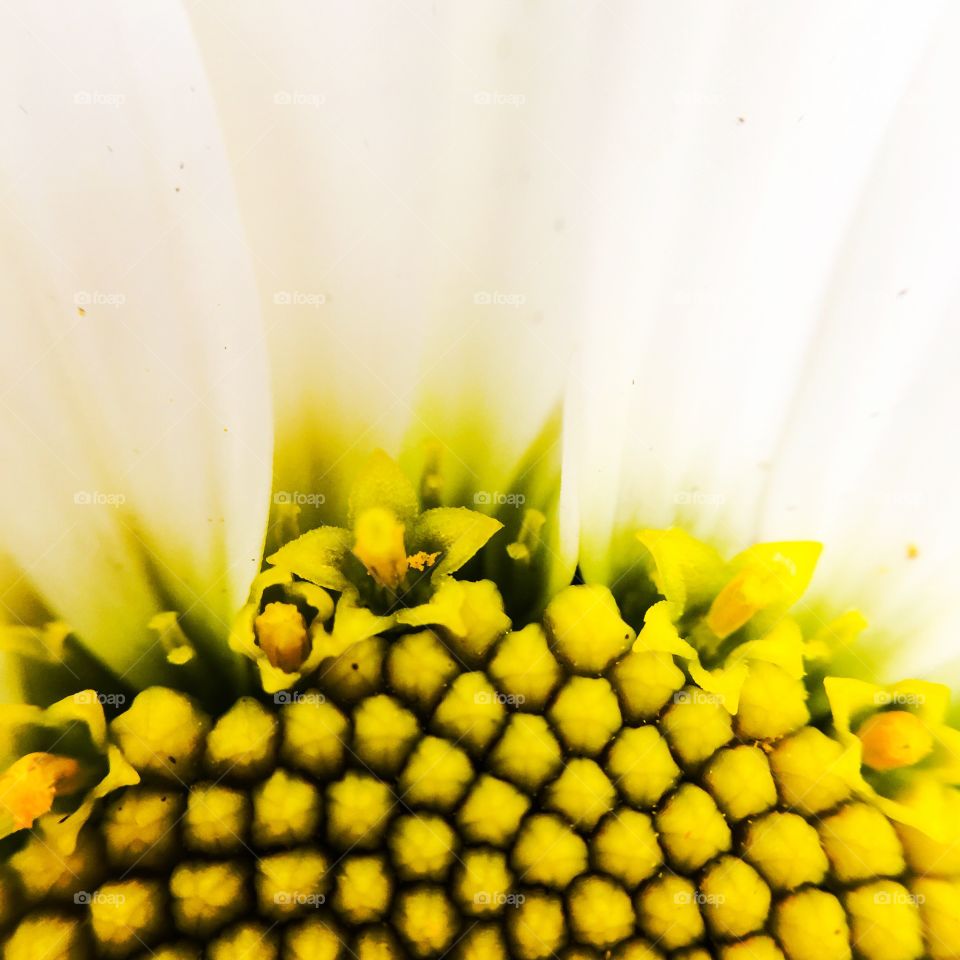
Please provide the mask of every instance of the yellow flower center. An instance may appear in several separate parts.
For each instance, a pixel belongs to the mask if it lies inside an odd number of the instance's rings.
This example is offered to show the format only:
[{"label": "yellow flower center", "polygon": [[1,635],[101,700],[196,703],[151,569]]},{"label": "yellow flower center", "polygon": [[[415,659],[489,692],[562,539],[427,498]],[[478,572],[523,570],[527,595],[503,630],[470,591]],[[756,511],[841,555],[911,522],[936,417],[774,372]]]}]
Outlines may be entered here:
[{"label": "yellow flower center", "polygon": [[933,748],[933,737],[921,720],[912,713],[905,711],[890,711],[876,714],[864,722],[857,734],[863,745],[863,760],[866,765],[878,771],[887,771],[914,765],[929,755]]},{"label": "yellow flower center", "polygon": [[255,618],[255,630],[259,644],[273,666],[290,673],[297,671],[309,654],[309,637],[303,616],[294,604],[274,602],[266,605],[265,609]]},{"label": "yellow flower center", "polygon": [[380,586],[395,589],[405,577],[409,564],[405,549],[404,534],[405,528],[391,511],[381,507],[372,507],[359,514],[354,527],[355,541],[352,553],[364,564],[367,571]]}]

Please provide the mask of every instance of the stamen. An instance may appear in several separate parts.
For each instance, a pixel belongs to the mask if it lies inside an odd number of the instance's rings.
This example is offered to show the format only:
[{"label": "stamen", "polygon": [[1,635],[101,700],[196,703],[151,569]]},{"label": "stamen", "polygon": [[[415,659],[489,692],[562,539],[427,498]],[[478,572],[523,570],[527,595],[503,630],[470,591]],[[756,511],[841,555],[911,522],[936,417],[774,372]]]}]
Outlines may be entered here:
[{"label": "stamen", "polygon": [[932,735],[918,716],[906,711],[889,711],[875,714],[867,719],[856,733],[863,746],[863,760],[866,765],[878,771],[887,771],[912,766],[927,757],[932,752],[934,744]]},{"label": "stamen", "polygon": [[67,795],[79,786],[81,768],[77,761],[68,757],[46,753],[38,752],[25,755],[10,766],[0,777],[0,805],[12,818],[17,829],[29,828],[37,818],[50,811],[56,795]]},{"label": "stamen", "polygon": [[260,646],[273,666],[290,673],[296,672],[310,653],[309,636],[304,618],[295,605],[277,602],[267,604],[255,620],[255,632]]},{"label": "stamen", "polygon": [[390,589],[396,589],[405,577],[408,567],[404,538],[405,527],[390,510],[379,507],[372,507],[363,511],[357,518],[354,528],[355,542],[352,552],[364,565],[370,576],[381,586]]}]

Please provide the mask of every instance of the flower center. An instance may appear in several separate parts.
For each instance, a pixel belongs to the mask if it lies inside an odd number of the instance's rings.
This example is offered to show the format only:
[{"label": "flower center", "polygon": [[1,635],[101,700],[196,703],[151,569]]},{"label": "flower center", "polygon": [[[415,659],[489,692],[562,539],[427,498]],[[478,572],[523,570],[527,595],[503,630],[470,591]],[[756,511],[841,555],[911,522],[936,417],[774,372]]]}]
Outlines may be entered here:
[{"label": "flower center", "polygon": [[[722,696],[695,685],[671,654],[639,647],[606,587],[568,586],[549,603],[543,622],[504,632],[499,597],[489,584],[461,583],[470,597],[455,628],[408,630],[362,640],[323,661],[301,690],[240,699],[223,715],[211,719],[185,694],[158,686],[142,692],[110,725],[110,740],[142,778],[100,801],[70,848],[24,831],[0,883],[0,924],[8,933],[3,960],[141,958],[157,960],[271,960],[431,958],[457,954],[470,960],[694,957],[849,958],[920,957],[930,942],[958,948],[957,935],[937,919],[958,890],[958,882],[917,873],[929,849],[852,792],[842,746],[810,723],[804,682],[770,662],[749,673],[732,714]],[[302,657],[306,629],[295,605],[273,603],[257,619],[258,642],[280,666]],[[919,758],[925,748],[907,714],[885,713],[859,733],[872,761]],[[374,517],[360,551],[379,572],[396,536]],[[45,761],[51,784],[70,772]]]}]

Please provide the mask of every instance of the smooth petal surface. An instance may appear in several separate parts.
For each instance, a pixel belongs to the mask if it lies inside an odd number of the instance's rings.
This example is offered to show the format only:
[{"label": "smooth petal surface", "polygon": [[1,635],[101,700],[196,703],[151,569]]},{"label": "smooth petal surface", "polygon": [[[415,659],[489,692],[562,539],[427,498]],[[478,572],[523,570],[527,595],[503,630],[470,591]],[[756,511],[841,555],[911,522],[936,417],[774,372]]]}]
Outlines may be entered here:
[{"label": "smooth petal surface", "polygon": [[[404,453],[404,463],[413,474],[440,468],[439,503],[467,502],[475,491],[495,496],[515,488],[518,465],[560,400],[579,301],[585,171],[605,42],[616,22],[602,26],[578,5],[418,3],[294,2],[268,8],[256,3],[215,2],[192,5],[189,10],[213,81],[254,254],[274,360],[278,420],[277,491],[309,506],[324,497],[316,515],[337,523],[348,478],[373,447]],[[558,485],[561,452],[559,435],[545,456]],[[557,560],[573,570],[570,550]]]},{"label": "smooth petal surface", "polygon": [[621,133],[597,178],[605,200],[594,217],[586,311],[593,324],[584,339],[582,372],[568,425],[578,450],[584,543],[583,563],[589,577],[609,578],[617,561],[612,546],[620,531],[632,525],[666,526],[675,521],[733,551],[758,536],[762,496],[833,276],[895,114],[938,26],[938,4],[906,8],[885,4],[817,4],[723,4],[692,15],[691,8],[634,6],[619,48],[609,51],[608,142]]},{"label": "smooth petal surface", "polygon": [[960,469],[960,443],[955,422],[960,405],[960,339],[956,320],[960,291],[957,263],[960,249],[960,118],[952,104],[960,83],[960,12],[953,7],[934,32],[919,69],[903,92],[856,209],[830,279],[816,335],[804,358],[804,376],[794,397],[774,462],[762,517],[762,532],[794,535],[801,529],[824,540],[826,547],[814,591],[861,604],[870,621],[889,635],[896,652],[890,679],[917,673],[946,679],[939,664],[960,654],[960,619],[956,586],[960,568],[960,505],[956,485]]},{"label": "smooth petal surface", "polygon": [[5,137],[0,160],[0,240],[5,340],[2,375],[0,448],[5,466],[0,514],[0,535],[22,571],[55,614],[68,622],[102,659],[134,686],[155,678],[164,658],[146,624],[156,611],[176,608],[199,633],[222,633],[245,596],[259,559],[268,500],[271,428],[266,370],[256,294],[214,114],[189,26],[179,10],[160,4],[95,3],[82,9],[40,4],[8,4],[2,12]]}]

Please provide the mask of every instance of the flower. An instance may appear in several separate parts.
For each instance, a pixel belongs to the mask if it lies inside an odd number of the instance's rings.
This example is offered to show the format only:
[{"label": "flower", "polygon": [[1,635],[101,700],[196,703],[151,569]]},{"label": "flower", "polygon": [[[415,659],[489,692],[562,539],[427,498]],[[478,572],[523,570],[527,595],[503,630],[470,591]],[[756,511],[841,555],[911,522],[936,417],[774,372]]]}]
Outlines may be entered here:
[{"label": "flower", "polygon": [[633,6],[598,12],[360,6],[227,10],[215,4],[153,11],[108,4],[72,21],[42,9],[11,12],[5,63],[19,99],[4,163],[5,352],[4,496],[0,501],[7,704],[0,713],[0,932],[5,957],[204,956],[336,956],[345,942],[358,957],[621,955],[948,957],[960,952],[957,730],[947,703],[953,633],[955,339],[946,334],[957,226],[955,73],[958,17],[932,4],[878,16],[872,7],[699,12],[694,21]]}]

